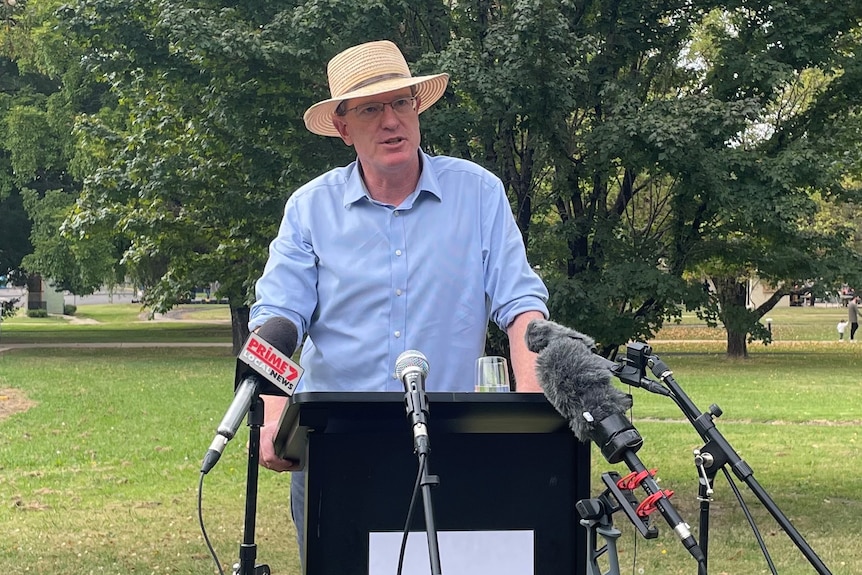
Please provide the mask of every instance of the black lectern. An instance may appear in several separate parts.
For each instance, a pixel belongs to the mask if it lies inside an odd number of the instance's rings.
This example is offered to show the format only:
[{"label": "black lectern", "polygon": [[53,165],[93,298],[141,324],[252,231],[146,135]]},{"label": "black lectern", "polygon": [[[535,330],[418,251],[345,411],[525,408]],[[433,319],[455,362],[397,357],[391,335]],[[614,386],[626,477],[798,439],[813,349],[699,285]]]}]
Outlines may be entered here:
[{"label": "black lectern", "polygon": [[[540,393],[429,393],[430,472],[441,479],[432,493],[437,534],[449,532],[524,532],[532,545],[533,567],[526,575],[582,575],[586,573],[586,536],[575,507],[577,500],[589,498],[590,446],[577,441],[565,421]],[[275,449],[284,457],[301,461],[306,471],[306,521],[305,554],[307,575],[368,575],[371,534],[402,532],[418,467],[411,430],[406,419],[403,393],[333,393],[309,392],[296,394],[281,420]],[[424,531],[421,506],[414,514],[411,531]],[[447,574],[446,550],[441,546],[442,573]]]}]

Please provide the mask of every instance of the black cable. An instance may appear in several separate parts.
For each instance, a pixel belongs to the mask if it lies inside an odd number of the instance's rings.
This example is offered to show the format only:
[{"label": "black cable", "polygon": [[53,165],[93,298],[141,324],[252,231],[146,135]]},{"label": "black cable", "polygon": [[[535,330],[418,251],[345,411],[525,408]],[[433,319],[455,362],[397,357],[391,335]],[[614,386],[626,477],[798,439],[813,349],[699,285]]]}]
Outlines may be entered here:
[{"label": "black cable", "polygon": [[202,512],[202,497],[203,481],[205,476],[205,472],[201,472],[198,489],[198,515],[199,523],[204,540],[218,571],[219,575],[224,575],[224,572],[221,566],[220,562],[207,534],[204,524]]},{"label": "black cable", "polygon": [[[633,547],[633,556],[631,569],[633,575],[638,571],[636,571],[637,563],[637,557],[639,546],[639,541],[637,529],[632,531]],[[632,405],[629,409],[629,417],[630,421],[634,422],[634,415],[633,411],[634,405],[634,401],[632,401]],[[633,386],[629,385],[629,395],[631,395],[632,387]],[[618,503],[623,504],[623,501]]]},{"label": "black cable", "polygon": [[403,563],[407,543],[409,534],[409,528],[412,521],[413,512],[415,508],[418,497],[419,491],[427,460],[427,454],[418,453],[419,461],[418,471],[412,494],[407,516],[404,528],[403,533],[398,562],[397,575],[402,575]]},{"label": "black cable", "polygon": [[726,468],[722,465],[721,469],[727,480],[739,503],[741,508],[747,519],[750,525],[772,574],[777,575],[776,569],[761,534],[751,513],[732,477]]}]

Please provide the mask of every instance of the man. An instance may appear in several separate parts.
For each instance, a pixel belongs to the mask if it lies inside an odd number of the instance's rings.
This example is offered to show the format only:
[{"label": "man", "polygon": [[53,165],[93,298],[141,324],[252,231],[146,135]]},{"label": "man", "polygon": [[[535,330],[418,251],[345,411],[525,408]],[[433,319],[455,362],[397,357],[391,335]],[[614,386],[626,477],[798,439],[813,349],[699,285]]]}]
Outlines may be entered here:
[{"label": "man", "polygon": [[855,334],[858,328],[858,303],[860,298],[858,296],[854,296],[850,301],[848,305],[848,321],[850,325],[850,341],[855,343]]},{"label": "man", "polygon": [[[330,171],[296,190],[288,200],[278,235],[271,244],[269,260],[256,286],[257,301],[252,305],[249,327],[255,330],[269,318],[282,315],[295,323],[303,343],[300,362],[306,370],[297,391],[404,391],[394,372],[395,360],[404,350],[415,349],[425,354],[431,367],[425,386],[430,391],[473,391],[474,362],[483,354],[487,324],[490,318],[508,333],[517,391],[541,391],[534,370],[535,356],[525,348],[524,333],[530,319],[547,317],[547,289],[527,263],[523,242],[499,178],[469,161],[445,157],[430,157],[420,151],[419,115],[445,93],[448,74],[412,77],[401,52],[392,42],[382,41],[354,46],[335,56],[327,66],[331,98],[309,108],[304,116],[306,128],[319,135],[339,137],[356,151],[357,161]],[[261,465],[277,471],[294,470],[294,463],[276,457],[272,443],[287,398],[268,397],[261,437]],[[292,474],[291,507],[302,549],[304,473]]]}]

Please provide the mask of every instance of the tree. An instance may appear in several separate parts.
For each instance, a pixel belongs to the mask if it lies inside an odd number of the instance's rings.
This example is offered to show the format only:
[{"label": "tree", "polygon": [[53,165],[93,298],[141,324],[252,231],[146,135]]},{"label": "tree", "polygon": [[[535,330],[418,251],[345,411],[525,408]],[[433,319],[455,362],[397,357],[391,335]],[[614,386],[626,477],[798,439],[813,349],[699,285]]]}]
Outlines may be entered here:
[{"label": "tree", "polygon": [[[23,267],[33,273],[45,274],[49,281],[56,289],[68,291],[77,295],[94,293],[98,288],[106,284],[106,278],[113,278],[116,248],[104,236],[85,242],[70,242],[60,231],[69,209],[75,198],[60,190],[51,190],[42,195],[32,190],[24,190],[25,207],[33,222],[32,236],[37,239],[34,251],[23,258]],[[114,278],[108,285],[112,285],[123,278]]]},{"label": "tree", "polygon": [[[329,58],[343,48],[370,39],[391,38],[402,47],[415,72],[443,69],[453,77],[445,97],[423,117],[424,147],[473,159],[502,176],[532,260],[550,287],[553,318],[595,335],[609,353],[631,338],[648,338],[684,304],[720,319],[728,330],[729,353],[745,355],[746,335],[760,336],[757,314],[738,307],[736,280],[754,272],[783,290],[847,279],[847,262],[859,261],[846,226],[817,226],[819,199],[832,207],[852,199],[848,175],[859,168],[860,9],[859,4],[815,1],[564,2],[540,0],[458,3],[264,1],[238,7],[208,0],[130,4],[120,0],[80,0],[61,7],[53,0],[29,0],[35,12],[19,61],[62,81],[62,105],[32,108],[41,113],[61,108],[74,119],[74,155],[64,152],[81,192],[61,229],[70,246],[91,243],[114,248],[119,267],[147,288],[146,304],[165,311],[195,285],[218,281],[231,306],[235,347],[243,340],[249,302],[287,195],[299,184],[330,167],[352,159],[342,143],[307,134],[300,117],[309,104],[328,96],[322,73]],[[700,284],[709,275],[722,293],[706,294]]]},{"label": "tree", "polygon": [[122,257],[128,274],[147,288],[143,301],[157,311],[168,310],[195,285],[219,282],[218,296],[229,299],[235,351],[247,336],[248,307],[253,295],[253,284],[263,269],[268,241],[274,236],[286,198],[295,187],[336,163],[349,161],[349,151],[337,140],[324,140],[305,131],[301,115],[326,89],[320,82],[327,58],[348,45],[371,37],[391,35],[399,26],[384,2],[287,3],[261,2],[234,8],[215,2],[163,2],[135,5],[113,0],[83,0],[66,7],[61,14],[61,27],[82,49],[87,72],[106,84],[117,105],[80,118],[76,128],[79,146],[86,158],[76,172],[87,179],[79,200],[66,223],[67,232],[78,243],[90,238],[121,235],[126,245]]},{"label": "tree", "polygon": [[[468,117],[458,126],[464,133],[444,132],[453,146],[469,141],[455,153],[467,153],[502,176],[509,189],[519,224],[551,292],[551,315],[596,336],[610,352],[631,337],[648,337],[676,307],[676,303],[698,292],[681,279],[683,268],[667,268],[673,214],[670,201],[680,182],[667,168],[688,124],[703,119],[686,117],[701,108],[695,101],[676,108],[667,101],[670,88],[685,81],[687,75],[674,61],[700,8],[685,12],[677,6],[659,7],[612,3],[560,3],[538,0],[528,2],[483,4],[455,11],[456,37],[438,59],[453,75],[458,105],[467,107]],[[663,137],[646,139],[656,131]]]},{"label": "tree", "polygon": [[[89,104],[93,98],[72,76],[60,74],[63,60],[72,61],[62,42],[53,42],[41,36],[38,29],[39,22],[57,2],[4,3],[5,10],[13,15],[12,24],[0,30],[0,136],[0,222],[0,270],[11,273],[16,284],[25,285],[28,272],[40,273],[52,279],[56,285],[71,288],[79,284],[64,275],[75,263],[67,261],[70,253],[60,236],[60,226],[64,213],[47,214],[72,204],[80,191],[80,182],[71,177],[69,166],[74,154],[72,127],[74,106]],[[42,224],[34,227],[32,215],[38,211]],[[88,290],[77,294],[91,293],[92,288],[81,288]],[[29,260],[29,270],[22,262]]]},{"label": "tree", "polygon": [[[728,101],[734,99],[750,101],[750,118],[737,134],[724,133],[727,143],[720,151],[725,163],[719,177],[711,179],[714,208],[700,198],[690,198],[690,204],[709,217],[702,220],[709,225],[698,232],[700,246],[689,252],[690,269],[701,269],[717,287],[704,311],[708,317],[720,319],[727,331],[729,355],[745,357],[749,338],[770,341],[770,333],[758,322],[784,295],[827,291],[846,281],[859,281],[860,256],[851,239],[856,231],[851,221],[824,221],[822,207],[858,199],[858,186],[846,186],[846,176],[859,166],[859,92],[862,87],[858,64],[860,7],[813,3],[749,4],[746,11],[726,10],[713,12],[703,27],[709,39],[697,56],[708,65],[702,82],[716,98]],[[751,310],[743,285],[754,275],[778,288],[770,299]],[[817,34],[811,34],[811,22],[816,22]]]},{"label": "tree", "polygon": [[[14,175],[11,151],[8,144],[0,144],[0,275],[12,276],[13,283],[23,284],[20,268],[23,257],[32,250],[29,239],[30,225]],[[0,143],[9,141],[7,118],[10,111],[16,104],[17,96],[28,88],[26,81],[19,76],[17,66],[10,60],[0,56]]]},{"label": "tree", "polygon": [[[469,109],[469,117],[450,115],[456,130],[440,126],[435,134],[438,144],[465,152],[504,176],[523,232],[551,290],[552,315],[596,336],[610,352],[630,338],[647,338],[685,302],[692,307],[710,305],[694,272],[714,261],[731,279],[755,270],[778,285],[837,278],[837,261],[858,261],[858,255],[846,249],[847,229],[815,230],[803,225],[815,215],[809,195],[818,190],[836,202],[846,192],[839,184],[848,162],[836,163],[837,153],[851,152],[849,121],[858,102],[858,45],[849,40],[859,33],[859,6],[818,2],[692,3],[562,3],[534,0],[455,7],[455,36],[438,58],[453,74],[457,104]],[[756,314],[737,313],[734,284],[716,278],[718,287],[729,286],[712,304],[720,303],[731,355],[744,355],[745,334],[760,335]],[[782,97],[802,72],[817,67],[838,77],[807,106],[777,114]]]}]

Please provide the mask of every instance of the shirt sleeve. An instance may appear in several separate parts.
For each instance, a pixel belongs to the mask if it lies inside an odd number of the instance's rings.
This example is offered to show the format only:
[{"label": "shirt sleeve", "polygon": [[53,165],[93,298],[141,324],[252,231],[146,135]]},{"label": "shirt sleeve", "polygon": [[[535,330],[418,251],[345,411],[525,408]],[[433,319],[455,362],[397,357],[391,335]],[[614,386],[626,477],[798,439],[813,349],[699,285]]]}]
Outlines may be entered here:
[{"label": "shirt sleeve", "polygon": [[307,330],[313,312],[317,303],[317,259],[301,214],[301,194],[294,194],[286,203],[285,212],[277,235],[269,247],[269,257],[261,277],[257,282],[255,287],[256,299],[250,310],[249,328],[253,329],[265,323],[267,319],[277,316],[284,317],[296,323],[300,341]]},{"label": "shirt sleeve", "polygon": [[490,317],[504,332],[519,314],[529,311],[540,311],[547,320],[549,314],[547,306],[548,291],[544,283],[528,262],[522,236],[516,222],[502,184],[498,178],[494,178],[494,182],[487,194],[488,200],[483,208],[483,224],[486,292],[490,305]]}]

